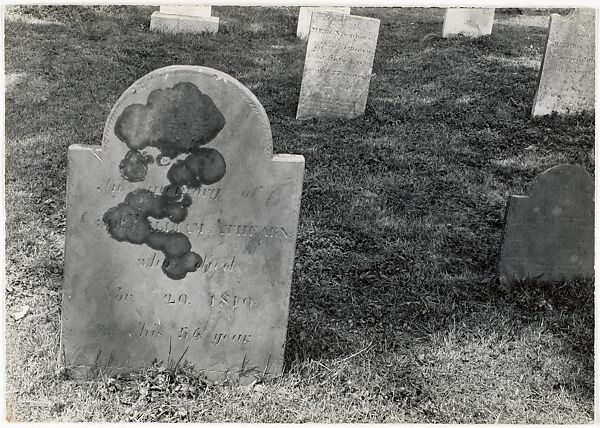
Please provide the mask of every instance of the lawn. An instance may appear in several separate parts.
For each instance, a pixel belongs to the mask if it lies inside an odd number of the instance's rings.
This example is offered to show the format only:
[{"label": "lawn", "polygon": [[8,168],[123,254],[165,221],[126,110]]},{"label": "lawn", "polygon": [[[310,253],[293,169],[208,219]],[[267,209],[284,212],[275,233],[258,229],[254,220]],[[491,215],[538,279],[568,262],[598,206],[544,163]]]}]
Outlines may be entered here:
[{"label": "lawn", "polygon": [[[13,6],[5,10],[6,112],[6,413],[9,421],[398,422],[477,423],[585,423],[594,420],[594,278],[548,284],[524,283],[507,290],[499,287],[496,272],[507,195],[523,194],[536,175],[555,164],[579,164],[594,174],[594,114],[530,119],[546,34],[548,10],[498,11],[492,35],[477,39],[441,39],[443,9],[399,8],[353,8],[352,13],[382,20],[366,114],[354,120],[295,120],[306,44],[295,37],[298,8],[213,7],[213,15],[222,19],[218,35],[159,35],[148,30],[153,7],[127,6]],[[104,123],[114,103],[130,84],[154,69],[175,64],[204,65],[228,73],[248,87],[263,104],[272,124],[274,152],[305,155],[306,167],[291,298],[284,375],[247,386],[207,383],[184,364],[175,370],[159,365],[129,376],[78,381],[67,379],[57,365],[62,295],[67,147],[72,144],[100,144]],[[10,317],[24,305],[31,309],[21,320]]]}]

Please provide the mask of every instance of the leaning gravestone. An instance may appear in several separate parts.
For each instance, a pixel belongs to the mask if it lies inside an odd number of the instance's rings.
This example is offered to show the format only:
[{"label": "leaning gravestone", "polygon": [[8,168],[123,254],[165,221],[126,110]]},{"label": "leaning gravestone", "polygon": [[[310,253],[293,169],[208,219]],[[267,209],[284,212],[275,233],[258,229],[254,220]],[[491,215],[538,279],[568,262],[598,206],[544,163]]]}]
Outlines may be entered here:
[{"label": "leaning gravestone", "polygon": [[455,35],[461,35],[469,37],[477,37],[491,34],[493,25],[495,9],[473,8],[450,8],[446,10],[443,26],[442,36],[444,38]]},{"label": "leaning gravestone", "polygon": [[503,241],[499,263],[499,275],[502,283],[506,284],[525,279],[554,280],[571,279],[578,275],[594,275],[594,182],[590,175],[581,167],[569,165],[560,165],[549,169],[536,177],[531,186],[527,196],[511,195],[507,203]]},{"label": "leaning gravestone", "polygon": [[555,112],[562,114],[574,113],[594,109],[595,91],[595,9],[576,9],[568,15],[563,17],[557,14],[551,14],[546,45],[539,76],[539,81],[532,111],[533,116],[545,115]]},{"label": "leaning gravestone", "polygon": [[336,117],[350,119],[364,114],[367,100],[380,22],[376,19],[341,14],[313,12],[296,118],[305,119],[316,117]]},{"label": "leaning gravestone", "polygon": [[311,17],[313,12],[328,12],[345,14],[349,15],[351,11],[351,7],[329,6],[324,6],[322,7],[300,7],[298,22],[297,27],[297,37],[301,39],[307,39],[309,34],[310,28]]},{"label": "leaning gravestone", "polygon": [[75,378],[90,375],[97,369],[113,372],[136,370],[152,363],[154,359],[167,363],[187,360],[210,379],[233,378],[247,383],[255,373],[268,376],[281,372],[288,315],[288,306],[305,158],[295,155],[273,155],[270,125],[264,108],[248,89],[227,74],[208,68],[193,66],[171,66],[154,71],[137,81],[120,97],[107,119],[101,146],[72,145],[69,149],[69,165],[67,191],[67,221],[61,345],[61,362]]},{"label": "leaning gravestone", "polygon": [[164,6],[160,6],[160,11],[155,11],[151,16],[150,30],[155,30],[172,33],[217,33],[219,25],[219,17],[211,17],[211,6],[179,5],[168,5]]}]

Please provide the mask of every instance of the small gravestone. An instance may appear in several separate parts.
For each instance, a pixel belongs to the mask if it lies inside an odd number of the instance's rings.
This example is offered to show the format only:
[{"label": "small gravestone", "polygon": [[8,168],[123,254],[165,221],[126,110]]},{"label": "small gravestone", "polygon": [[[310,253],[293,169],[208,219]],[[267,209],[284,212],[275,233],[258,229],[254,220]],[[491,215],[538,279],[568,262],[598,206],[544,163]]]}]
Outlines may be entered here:
[{"label": "small gravestone", "polygon": [[473,8],[450,8],[446,10],[443,26],[442,37],[446,38],[450,36],[459,35],[470,37],[477,37],[491,34],[493,25],[495,9]]},{"label": "small gravestone", "polygon": [[154,11],[151,17],[150,29],[160,31],[172,33],[217,33],[219,25],[219,17],[211,17],[211,6],[177,5],[171,5],[167,6],[160,6],[160,11]]},{"label": "small gravestone", "polygon": [[539,81],[532,111],[533,116],[545,115],[555,112],[562,114],[576,113],[587,110],[594,110],[595,94],[595,9],[576,9],[567,16],[551,14],[547,40],[539,76]]},{"label": "small gravestone", "polygon": [[305,119],[316,117],[334,117],[350,119],[364,114],[367,100],[379,30],[380,21],[376,19],[333,13],[313,12],[296,118]]},{"label": "small gravestone", "polygon": [[351,11],[351,7],[329,6],[324,6],[322,7],[300,7],[297,29],[297,37],[304,40],[308,38],[310,27],[311,18],[313,12],[328,12],[345,14],[349,15]]},{"label": "small gravestone", "polygon": [[581,167],[569,165],[561,165],[549,169],[537,176],[531,185],[527,196],[510,195],[507,204],[503,242],[499,263],[499,274],[502,284],[508,284],[523,279],[552,280],[571,279],[578,275],[594,275],[594,182],[590,175]]},{"label": "small gravestone", "polygon": [[264,108],[247,88],[227,74],[206,67],[172,66],[153,71],[129,87],[113,107],[105,125],[102,146],[71,145],[69,149],[65,275],[61,335],[61,362],[75,378],[85,376],[98,369],[110,372],[130,371],[149,365],[155,360],[173,363],[187,360],[210,379],[234,378],[246,383],[256,374],[271,376],[281,372],[288,315],[288,306],[305,158],[295,155],[273,155],[270,125]]}]

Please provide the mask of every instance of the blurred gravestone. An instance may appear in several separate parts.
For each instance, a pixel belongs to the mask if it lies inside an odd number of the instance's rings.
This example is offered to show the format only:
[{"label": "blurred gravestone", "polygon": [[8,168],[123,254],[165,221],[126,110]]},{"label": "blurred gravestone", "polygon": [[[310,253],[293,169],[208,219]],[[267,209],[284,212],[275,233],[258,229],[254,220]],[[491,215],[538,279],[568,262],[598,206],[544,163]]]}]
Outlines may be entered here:
[{"label": "blurred gravestone", "polygon": [[341,14],[313,12],[296,118],[303,119],[314,117],[336,117],[350,119],[364,114],[368,95],[373,63],[377,43],[380,20],[375,19]]},{"label": "blurred gravestone", "polygon": [[446,37],[456,35],[461,35],[469,37],[477,37],[491,34],[493,25],[495,9],[473,8],[450,8],[446,10],[443,26],[442,37]]},{"label": "blurred gravestone", "polygon": [[133,84],[118,100],[106,121],[102,146],[73,145],[69,149],[65,275],[61,337],[61,361],[74,377],[88,376],[97,368],[112,372],[138,369],[157,361],[189,361],[211,379],[230,377],[246,382],[256,373],[271,375],[282,371],[289,298],[305,158],[294,155],[273,155],[270,124],[262,105],[248,89],[230,76],[210,68],[191,66],[172,66],[153,71]]},{"label": "blurred gravestone", "polygon": [[532,111],[532,116],[545,115],[555,112],[563,114],[574,113],[594,109],[595,95],[595,9],[576,9],[567,16],[551,14],[547,41],[540,71],[538,88],[536,94]]},{"label": "blurred gravestone", "polygon": [[154,11],[151,17],[150,29],[172,33],[217,33],[219,25],[219,17],[211,17],[211,6],[177,5],[170,5],[168,6],[160,6],[160,11]]},{"label": "blurred gravestone", "polygon": [[351,11],[351,7],[322,6],[324,7],[300,7],[297,29],[297,37],[301,39],[307,39],[309,34],[311,18],[313,12],[328,12],[345,14],[349,15]]},{"label": "blurred gravestone", "polygon": [[561,165],[549,169],[537,176],[530,188],[527,196],[511,195],[507,202],[503,243],[499,263],[499,274],[502,284],[509,284],[514,281],[527,279],[552,280],[571,279],[578,275],[594,275],[594,181],[582,167],[569,165]]}]

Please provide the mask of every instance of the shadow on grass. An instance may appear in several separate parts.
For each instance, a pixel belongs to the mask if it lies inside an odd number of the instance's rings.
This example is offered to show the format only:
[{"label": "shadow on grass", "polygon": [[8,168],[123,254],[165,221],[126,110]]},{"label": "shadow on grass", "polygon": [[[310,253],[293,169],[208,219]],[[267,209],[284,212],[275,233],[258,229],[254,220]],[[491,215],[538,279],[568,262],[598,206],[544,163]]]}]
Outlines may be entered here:
[{"label": "shadow on grass", "polygon": [[[593,309],[583,297],[566,289],[582,285],[572,281],[560,291],[567,292],[562,303],[552,287],[542,293],[552,295],[554,310],[534,310],[519,302],[519,291],[503,295],[490,286],[494,282],[507,194],[522,194],[536,175],[557,163],[578,163],[593,173],[593,113],[563,118],[550,117],[532,120],[530,115],[545,36],[543,28],[518,27],[480,40],[440,38],[441,18],[419,23],[418,34],[409,23],[420,18],[418,11],[412,15],[390,14],[383,18],[366,116],[347,122],[316,120],[287,128],[299,141],[286,143],[292,152],[303,153],[307,161],[286,357],[286,368],[313,360],[346,359],[370,342],[382,353],[412,352],[417,342],[448,331],[449,325],[462,324],[473,332],[495,332],[498,317],[510,325],[505,335],[516,342],[536,321],[557,326],[560,338],[555,350],[581,362],[583,373],[593,373],[593,332],[574,322],[573,315],[593,320]],[[591,381],[577,390],[589,400]],[[578,329],[576,342],[563,332]],[[584,289],[593,289],[593,283],[583,282]]]}]

